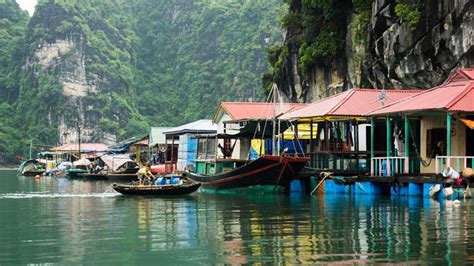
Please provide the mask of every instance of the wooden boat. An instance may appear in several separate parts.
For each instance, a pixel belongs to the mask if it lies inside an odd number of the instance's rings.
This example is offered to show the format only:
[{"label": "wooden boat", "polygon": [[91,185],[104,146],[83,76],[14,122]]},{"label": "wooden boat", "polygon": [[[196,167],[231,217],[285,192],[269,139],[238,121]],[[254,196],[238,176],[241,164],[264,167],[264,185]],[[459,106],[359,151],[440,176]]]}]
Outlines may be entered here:
[{"label": "wooden boat", "polygon": [[36,160],[34,159],[30,159],[32,160],[27,160],[22,163],[19,167],[18,172],[19,175],[27,176],[31,176],[42,175],[45,171],[42,165]]},{"label": "wooden boat", "polygon": [[268,185],[288,187],[292,179],[296,177],[310,159],[307,157],[295,157],[268,155],[264,155],[256,159],[232,170],[213,175],[204,175],[187,172],[183,174],[190,180],[201,183],[203,188],[215,190],[240,188],[261,185]]},{"label": "wooden boat", "polygon": [[119,184],[113,183],[113,189],[118,192],[125,195],[132,195],[155,196],[175,196],[186,195],[195,192],[201,185],[200,183],[192,182],[188,182],[180,185],[144,185],[144,186],[125,184]]},{"label": "wooden boat", "polygon": [[78,178],[94,180],[116,180],[129,181],[133,181],[138,179],[136,173],[91,173],[88,172],[84,173],[79,173],[75,176]]},{"label": "wooden boat", "polygon": [[65,177],[72,178],[79,178],[79,176],[77,175],[81,174],[88,173],[88,171],[84,169],[78,168],[72,168],[64,171],[65,175]]}]

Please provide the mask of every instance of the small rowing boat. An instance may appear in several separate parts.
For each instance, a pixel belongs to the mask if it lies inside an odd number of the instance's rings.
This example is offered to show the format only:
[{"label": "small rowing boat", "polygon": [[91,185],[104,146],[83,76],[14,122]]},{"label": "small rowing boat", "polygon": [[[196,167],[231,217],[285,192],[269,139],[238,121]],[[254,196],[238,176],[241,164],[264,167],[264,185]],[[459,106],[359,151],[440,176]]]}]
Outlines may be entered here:
[{"label": "small rowing boat", "polygon": [[196,191],[201,185],[200,183],[192,182],[188,182],[178,185],[168,184],[170,185],[145,185],[123,184],[118,184],[114,183],[112,187],[116,191],[124,195],[132,195],[155,196],[177,196],[190,194]]}]

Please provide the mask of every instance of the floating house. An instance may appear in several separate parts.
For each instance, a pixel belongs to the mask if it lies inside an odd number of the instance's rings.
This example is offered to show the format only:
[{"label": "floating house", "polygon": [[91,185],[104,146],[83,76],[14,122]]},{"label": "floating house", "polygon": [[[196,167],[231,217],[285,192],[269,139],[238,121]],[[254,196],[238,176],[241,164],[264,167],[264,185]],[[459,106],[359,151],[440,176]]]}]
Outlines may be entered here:
[{"label": "floating house", "polygon": [[[377,136],[385,133],[380,126],[378,131],[371,131],[371,120],[366,113],[394,102],[417,94],[421,90],[386,90],[364,89],[355,88],[312,103],[304,107],[285,114],[279,117],[284,120],[290,120],[295,126],[295,131],[302,127],[310,128],[310,139],[304,143],[306,156],[311,157],[310,166],[312,170],[310,174],[326,171],[332,172],[336,175],[351,176],[368,175],[370,167],[371,150],[373,152],[372,156],[385,154],[387,149],[383,142],[370,142],[371,136]],[[381,125],[384,121],[374,121]]]},{"label": "floating house", "polygon": [[217,125],[217,134],[222,137],[218,143],[222,148],[217,151],[217,158],[232,158],[236,159],[247,160],[253,146],[254,153],[265,153],[264,145],[255,139],[262,136],[256,136],[256,128],[267,131],[271,130],[275,122],[274,118],[288,112],[301,108],[306,104],[296,103],[282,103],[246,102],[222,102],[218,107],[211,121]]},{"label": "floating house", "polygon": [[[460,172],[467,168],[473,168],[474,162],[474,68],[460,68],[455,71],[444,83],[437,87],[422,92],[385,106],[369,113],[374,118],[384,118],[386,122],[386,144],[388,148],[385,157],[372,157],[373,165],[371,172],[371,176],[395,176],[403,174],[413,176],[420,176],[431,177],[431,181],[436,179],[447,166],[451,167]],[[402,145],[396,144],[399,142],[397,129],[393,130],[399,122],[399,131],[403,132]],[[418,167],[412,167],[413,161],[418,161]],[[377,141],[372,137],[372,142]]]},{"label": "floating house", "polygon": [[217,134],[217,126],[207,119],[203,119],[163,131],[166,137],[166,147],[171,142],[171,147],[167,155],[165,163],[167,166],[166,172],[171,172],[175,170],[181,171],[194,169],[195,162],[197,155],[197,141],[196,136],[200,135]]},{"label": "floating house", "polygon": [[126,154],[130,158],[135,160],[137,165],[142,165],[150,159],[148,157],[149,153],[148,146],[149,140],[148,142],[149,135],[145,135],[143,136],[138,136],[129,138],[119,142],[117,144],[110,146],[107,150],[108,153],[121,154]]}]

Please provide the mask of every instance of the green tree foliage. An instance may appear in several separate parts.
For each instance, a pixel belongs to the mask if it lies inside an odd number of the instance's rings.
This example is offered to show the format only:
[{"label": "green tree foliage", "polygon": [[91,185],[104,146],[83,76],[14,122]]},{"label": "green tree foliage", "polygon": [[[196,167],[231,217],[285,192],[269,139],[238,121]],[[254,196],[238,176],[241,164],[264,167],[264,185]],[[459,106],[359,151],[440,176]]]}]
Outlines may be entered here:
[{"label": "green tree foliage", "polygon": [[[260,76],[269,69],[264,50],[282,41],[282,30],[278,22],[286,6],[279,0],[136,0],[39,0],[35,13],[29,20],[25,12],[21,11],[13,0],[7,0],[7,6],[14,11],[9,20],[13,30],[7,31],[11,38],[1,38],[0,42],[7,40],[10,47],[0,52],[0,85],[4,77],[16,73],[16,78],[11,78],[8,95],[12,95],[10,103],[1,105],[1,115],[15,114],[9,119],[8,127],[2,125],[2,134],[16,134],[18,140],[5,138],[0,147],[6,150],[8,154],[19,153],[22,147],[27,147],[23,140],[52,145],[58,143],[58,126],[63,123],[73,126],[79,118],[85,126],[92,125],[101,129],[91,136],[98,142],[106,133],[115,135],[120,139],[147,133],[150,126],[172,126],[211,116],[220,101],[263,99]],[[77,54],[83,56],[87,80],[93,81],[98,90],[83,97],[64,97],[60,76],[66,73],[77,73]],[[39,50],[60,41],[74,42],[74,47],[47,65],[42,65],[37,56]],[[17,64],[12,69],[1,68],[10,65],[4,61],[9,55]],[[0,1],[0,18],[4,17],[2,8],[6,4]],[[4,34],[2,25],[0,35]]]},{"label": "green tree foliage", "polygon": [[408,4],[404,3],[398,3],[395,7],[395,12],[397,16],[401,18],[403,23],[404,22],[408,24],[408,25],[411,29],[415,29],[418,23],[420,16],[420,12],[417,6],[415,5]]},{"label": "green tree foliage", "polygon": [[262,76],[264,87],[269,86],[273,81],[280,85],[282,82],[282,74],[285,62],[289,56],[289,51],[297,50],[298,64],[299,71],[310,74],[315,65],[326,66],[330,66],[337,55],[343,51],[345,42],[349,12],[355,11],[356,15],[355,21],[352,26],[356,28],[356,37],[359,41],[364,39],[367,32],[367,27],[369,22],[372,2],[371,0],[343,0],[339,1],[325,0],[286,0],[290,8],[282,18],[281,23],[289,33],[284,44],[280,47],[273,47],[267,50],[267,57],[271,64],[270,71],[266,74]]},{"label": "green tree foliage", "polygon": [[15,0],[2,0],[0,3],[0,103],[7,101],[12,104],[17,98],[19,89],[17,81],[20,62],[17,58],[21,58],[20,49],[19,50],[25,31],[28,20],[28,14],[24,11],[21,10]]}]

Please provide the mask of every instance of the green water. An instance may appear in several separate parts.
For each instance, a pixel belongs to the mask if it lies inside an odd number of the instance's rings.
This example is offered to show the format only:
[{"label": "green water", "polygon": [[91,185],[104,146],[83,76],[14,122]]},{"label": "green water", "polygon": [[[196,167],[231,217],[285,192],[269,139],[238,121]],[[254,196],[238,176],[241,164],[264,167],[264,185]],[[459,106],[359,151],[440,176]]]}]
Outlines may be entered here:
[{"label": "green water", "polygon": [[110,190],[110,182],[104,181],[98,182],[71,180],[60,178],[44,178],[38,181],[31,177],[17,177],[13,171],[0,171],[0,264],[22,263],[152,264],[166,265],[173,264],[234,264],[262,262],[268,264],[289,264],[330,262],[355,263],[420,263],[455,264],[474,263],[474,241],[468,241],[474,237],[473,206],[471,202],[452,203],[448,201],[442,202],[419,198],[387,198],[334,196],[304,197],[292,195],[228,194],[208,194],[199,192],[187,197],[167,199],[119,196]]}]

